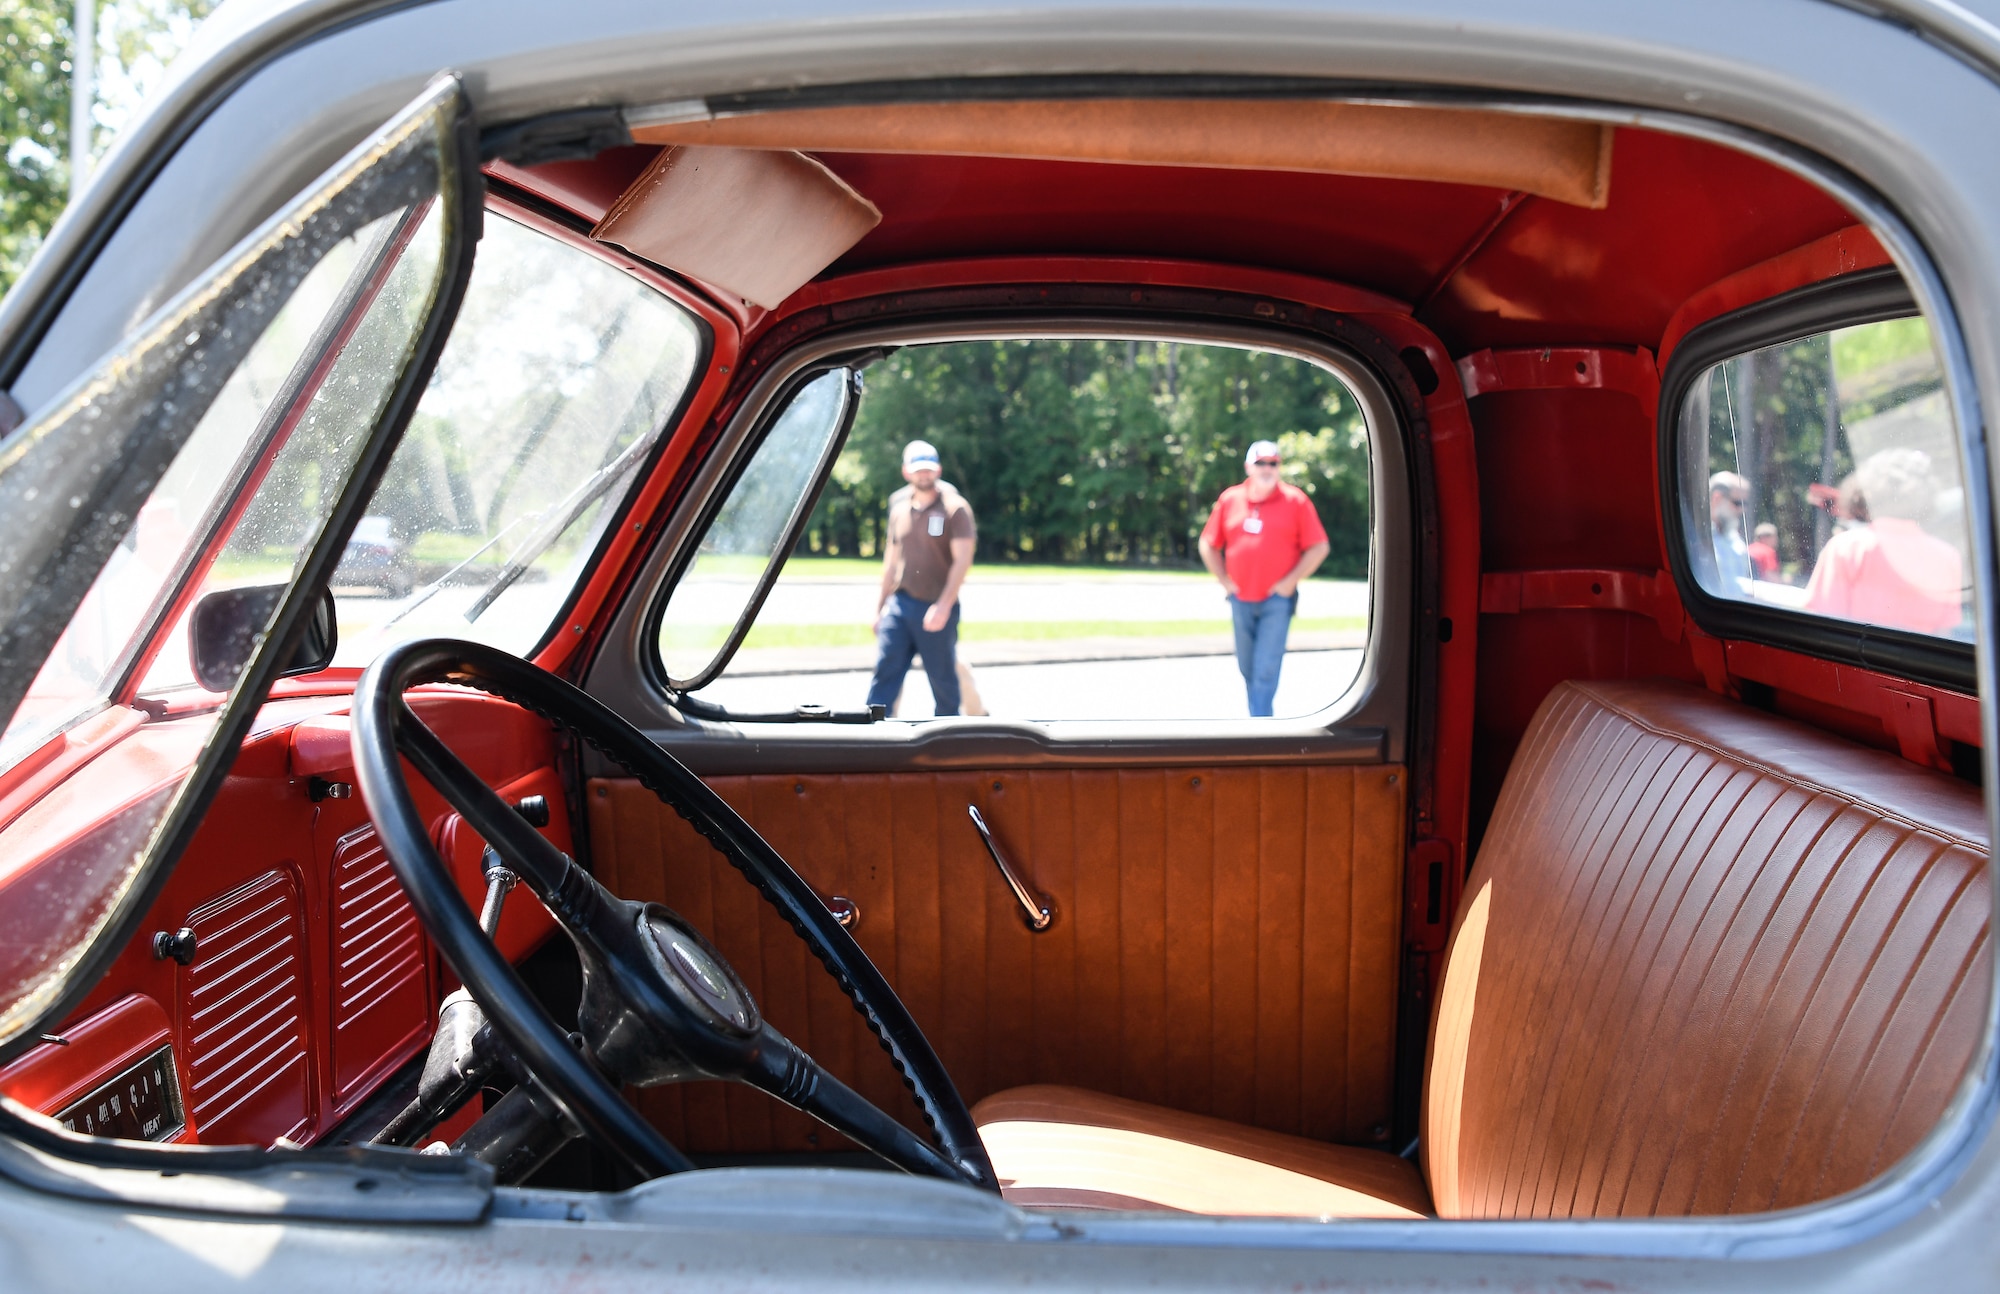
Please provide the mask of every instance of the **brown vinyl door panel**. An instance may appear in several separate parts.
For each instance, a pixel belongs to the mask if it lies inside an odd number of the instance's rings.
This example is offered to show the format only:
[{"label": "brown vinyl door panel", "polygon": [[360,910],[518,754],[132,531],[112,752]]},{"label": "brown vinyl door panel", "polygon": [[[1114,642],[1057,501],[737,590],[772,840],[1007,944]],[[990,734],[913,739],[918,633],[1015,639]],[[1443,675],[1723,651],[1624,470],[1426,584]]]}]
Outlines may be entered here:
[{"label": "brown vinyl door panel", "polygon": [[[1391,1114],[1406,777],[1397,765],[725,776],[710,782],[823,896],[842,895],[860,907],[856,936],[925,1028],[968,1103],[1020,1083],[1067,1083],[1289,1133],[1357,1144],[1382,1144]],[[621,896],[661,902],[691,918],[738,968],[772,1022],[885,1110],[914,1121],[916,1111],[865,1024],[795,935],[711,847],[635,781],[598,778],[588,788],[592,855],[600,878]],[[744,1087],[698,1084],[643,1092],[642,1105],[671,1138],[695,1153],[831,1149],[838,1137]],[[1056,923],[1031,933],[968,820],[967,805],[977,804],[1012,862],[1056,904]]]}]

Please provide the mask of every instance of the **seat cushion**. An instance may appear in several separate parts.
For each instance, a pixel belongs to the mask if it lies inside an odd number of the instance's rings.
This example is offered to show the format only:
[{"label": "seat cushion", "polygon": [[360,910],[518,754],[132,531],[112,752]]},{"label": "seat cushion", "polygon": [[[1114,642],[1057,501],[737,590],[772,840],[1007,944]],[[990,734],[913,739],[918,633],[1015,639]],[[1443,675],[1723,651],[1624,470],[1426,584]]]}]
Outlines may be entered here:
[{"label": "seat cushion", "polygon": [[1017,1204],[1082,1209],[1171,1211],[1252,1216],[1416,1218],[1430,1215],[1430,1200],[1417,1167],[1382,1151],[1329,1144],[1071,1087],[1039,1085],[1010,1089],[982,1099],[972,1110],[1008,1200]]},{"label": "seat cushion", "polygon": [[1622,681],[1562,684],[1546,699],[1518,749],[1460,908],[1433,1022],[1422,1133],[1427,1180],[1440,1217],[1684,1216],[1742,1213],[1801,1205],[1857,1188],[1895,1163],[1938,1121],[1980,1043],[1990,974],[1986,820],[1978,787],[1680,683]]}]

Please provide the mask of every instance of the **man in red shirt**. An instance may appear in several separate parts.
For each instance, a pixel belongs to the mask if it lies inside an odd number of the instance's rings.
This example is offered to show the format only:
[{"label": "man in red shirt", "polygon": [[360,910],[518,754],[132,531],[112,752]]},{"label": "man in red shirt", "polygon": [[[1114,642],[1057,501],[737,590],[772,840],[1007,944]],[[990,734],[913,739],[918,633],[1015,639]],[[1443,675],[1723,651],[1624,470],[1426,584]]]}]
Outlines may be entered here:
[{"label": "man in red shirt", "polygon": [[1326,533],[1307,494],[1280,481],[1281,454],[1275,442],[1257,441],[1245,454],[1247,480],[1222,492],[1201,535],[1198,548],[1205,566],[1226,588],[1233,614],[1237,663],[1245,679],[1251,717],[1271,717],[1299,583],[1312,574],[1330,552]]}]

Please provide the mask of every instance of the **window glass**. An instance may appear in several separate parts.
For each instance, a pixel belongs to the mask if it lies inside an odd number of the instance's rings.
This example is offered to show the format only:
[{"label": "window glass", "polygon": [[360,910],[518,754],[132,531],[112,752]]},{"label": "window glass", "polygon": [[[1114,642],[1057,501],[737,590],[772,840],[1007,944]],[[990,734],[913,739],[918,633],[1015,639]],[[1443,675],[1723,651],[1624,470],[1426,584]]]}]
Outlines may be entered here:
[{"label": "window glass", "polygon": [[[335,664],[364,666],[394,641],[427,636],[471,637],[520,654],[535,648],[583,575],[602,533],[682,401],[702,352],[702,330],[693,316],[653,288],[576,247],[489,211],[475,269],[451,336],[421,402],[334,575],[340,642]],[[274,507],[269,525],[245,536],[231,554],[247,565],[269,560],[287,550],[289,513]],[[297,488],[309,488],[310,467],[302,463]]]},{"label": "window glass", "polygon": [[[700,698],[742,712],[786,711],[803,704],[850,711],[874,701],[905,721],[958,712],[1024,719],[1212,719],[1312,714],[1335,701],[1356,677],[1367,632],[1371,512],[1368,429],[1355,396],[1327,369],[1296,357],[1233,347],[1156,341],[1027,339],[909,346],[870,368],[853,429],[795,548],[738,652]],[[953,541],[970,535],[969,564],[937,629],[924,623],[952,577]],[[935,450],[934,491],[918,492],[927,463],[904,463],[913,441]],[[1204,534],[1219,571],[1239,581],[1238,598],[1204,565]],[[1302,561],[1312,574],[1286,591]]]},{"label": "window glass", "polygon": [[[36,742],[42,733],[68,724],[76,713],[102,703],[115,680],[118,663],[135,649],[134,636],[152,621],[172,577],[189,558],[193,539],[216,509],[224,489],[240,472],[245,451],[268,410],[368,250],[393,222],[386,217],[359,235],[335,246],[311,272],[233,373],[145,503],[60,637],[7,728],[0,752]],[[160,673],[192,678],[184,648],[156,664]],[[280,579],[289,569],[288,561],[263,574]],[[177,636],[185,643],[185,624]]]},{"label": "window glass", "polygon": [[1690,563],[1704,589],[1717,596],[1761,602],[1841,620],[1966,640],[1971,638],[1971,572],[1955,426],[1928,328],[1920,317],[1853,325],[1750,352],[1711,366],[1697,378],[1682,406],[1683,484]]},{"label": "window glass", "polygon": [[[183,454],[139,515],[128,564],[107,568],[106,603],[116,605],[130,572],[143,571],[148,581],[162,565],[152,555],[180,548],[190,532],[186,519],[214,514],[224,484],[239,481],[246,467],[256,483],[223,541],[219,555],[188,597],[171,631],[148,646],[153,654],[138,691],[158,699],[195,684],[188,625],[201,596],[220,588],[290,583],[296,563],[325,522],[343,480],[387,397],[425,304],[439,249],[438,215],[434,207],[416,231],[410,249],[383,278],[377,295],[322,380],[301,405],[284,413],[288,432],[266,463],[239,463],[247,433],[265,423],[264,412],[296,369],[297,355],[281,337],[267,337],[228,384]],[[366,273],[374,258],[365,252],[344,271],[343,290]],[[318,304],[301,297],[278,319],[281,326]],[[385,227],[379,236],[393,241],[398,231]],[[191,532],[205,535],[210,527],[198,523]]]},{"label": "window glass", "polygon": [[849,403],[852,371],[836,368],[800,386],[774,422],[703,537],[694,560],[676,586],[662,618],[659,646],[668,678],[694,681],[709,667],[755,597],[843,423]]}]

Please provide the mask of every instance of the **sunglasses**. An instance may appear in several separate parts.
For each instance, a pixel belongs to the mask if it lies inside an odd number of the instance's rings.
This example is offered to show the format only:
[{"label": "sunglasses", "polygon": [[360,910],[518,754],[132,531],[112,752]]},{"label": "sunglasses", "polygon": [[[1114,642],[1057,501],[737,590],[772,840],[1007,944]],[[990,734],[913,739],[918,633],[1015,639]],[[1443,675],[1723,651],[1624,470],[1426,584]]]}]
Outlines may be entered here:
[{"label": "sunglasses", "polygon": [[1278,467],[1282,464],[1280,459],[1270,458],[1272,459],[1260,459],[1254,460],[1254,465],[1260,467]]}]

